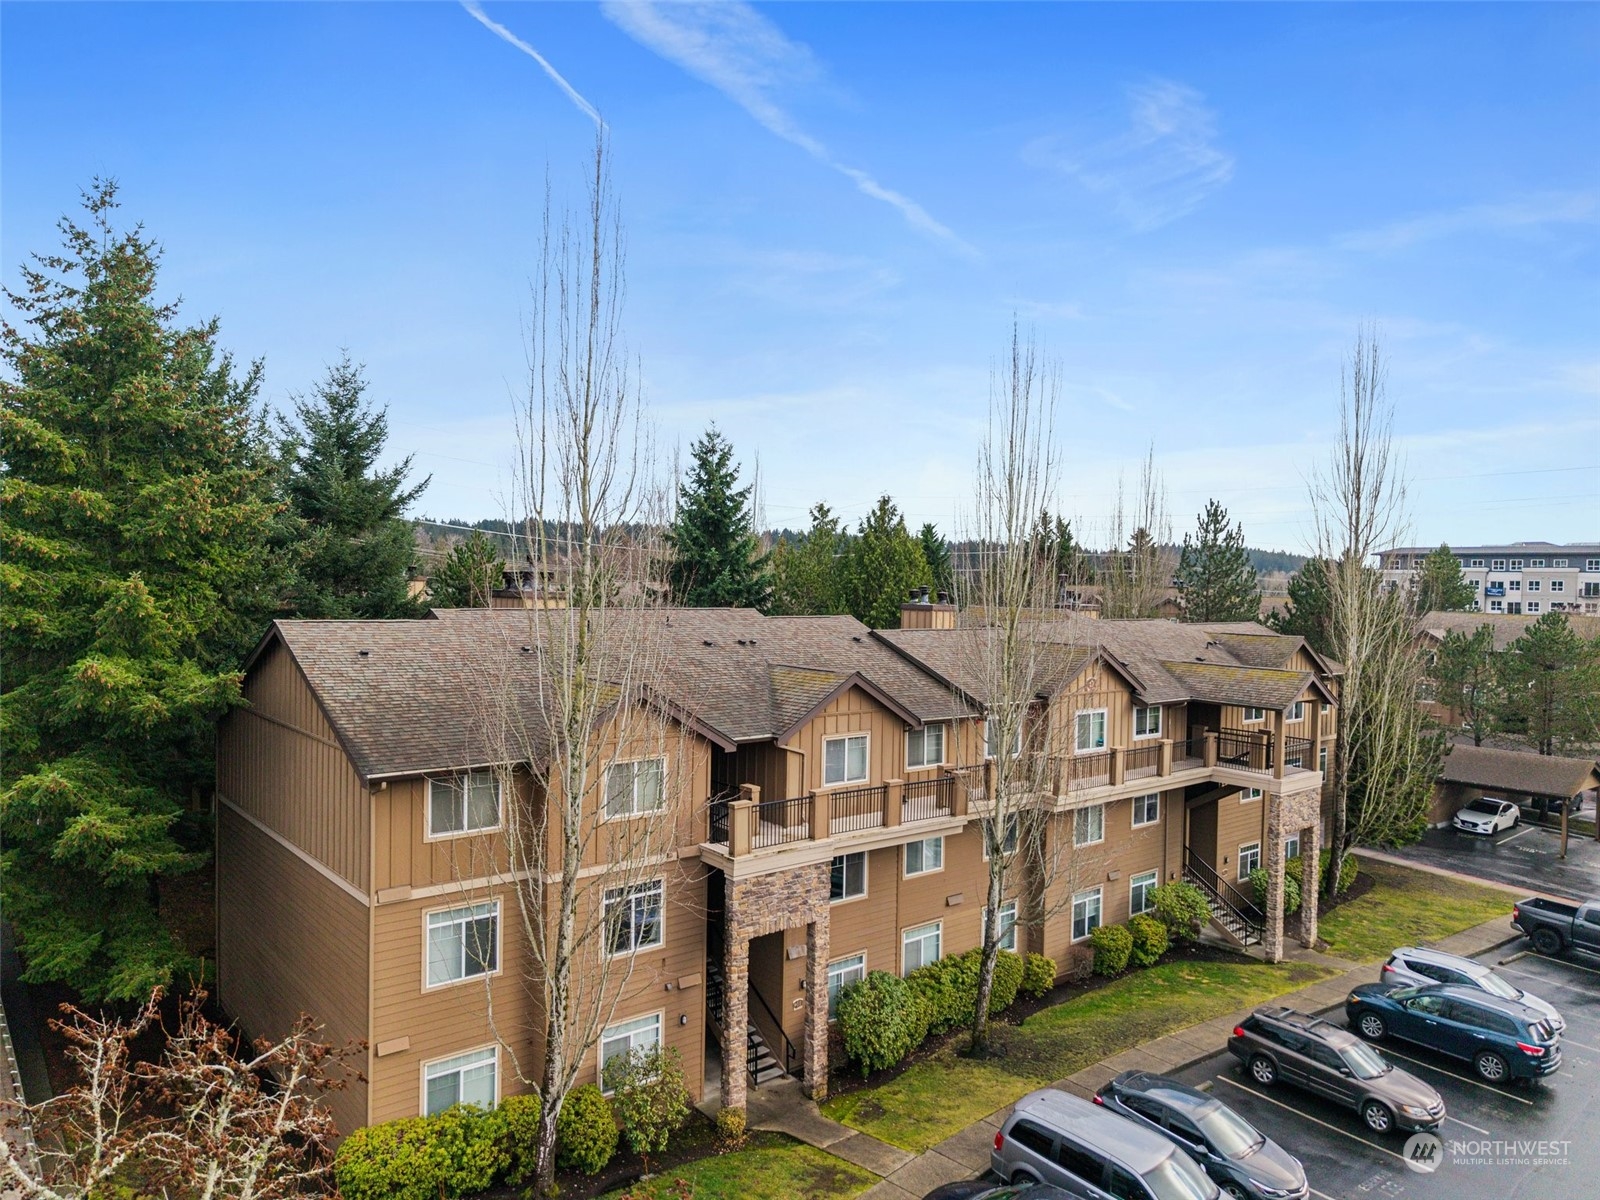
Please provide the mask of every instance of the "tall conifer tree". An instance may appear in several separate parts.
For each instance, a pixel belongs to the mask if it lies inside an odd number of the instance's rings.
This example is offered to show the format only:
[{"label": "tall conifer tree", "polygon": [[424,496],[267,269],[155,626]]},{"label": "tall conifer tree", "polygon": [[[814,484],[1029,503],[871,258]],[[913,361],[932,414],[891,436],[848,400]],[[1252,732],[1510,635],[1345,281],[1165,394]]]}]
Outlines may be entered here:
[{"label": "tall conifer tree", "polygon": [[176,306],[156,299],[159,249],[140,229],[114,229],[115,184],[99,182],[85,195],[86,226],[62,219],[65,249],[23,268],[21,292],[6,294],[28,327],[0,329],[0,348],[12,378],[0,382],[5,451],[0,510],[0,643],[6,663],[3,696],[4,755],[0,775],[0,899],[19,936],[28,980],[66,982],[89,1001],[137,999],[197,965],[159,918],[160,881],[205,862],[203,831],[184,835],[184,814],[202,812],[212,784],[212,722],[239,699],[239,664],[277,604],[282,573],[271,545],[280,510],[272,495],[272,463],[255,407],[260,364],[239,373],[218,346],[218,323],[181,324]]},{"label": "tall conifer tree", "polygon": [[1415,579],[1413,595],[1413,611],[1419,616],[1431,611],[1470,611],[1476,595],[1463,576],[1459,561],[1446,543],[1426,555]]},{"label": "tall conifer tree", "polygon": [[1230,525],[1226,509],[1214,500],[1210,500],[1199,517],[1196,534],[1185,536],[1175,581],[1185,604],[1184,620],[1194,622],[1253,621],[1259,617],[1260,597],[1257,575],[1246,548],[1242,524]]},{"label": "tall conifer tree", "polygon": [[674,554],[669,567],[669,580],[675,602],[688,607],[766,607],[772,591],[770,556],[762,553],[754,530],[751,506],[752,486],[738,487],[739,467],[733,460],[733,447],[712,424],[691,449],[692,460],[685,480],[679,486],[677,516],[667,538]]},{"label": "tall conifer tree", "polygon": [[841,596],[847,611],[872,628],[898,628],[900,621],[900,608],[913,588],[932,585],[932,577],[918,540],[910,534],[901,513],[888,496],[882,496],[872,511],[860,521],[856,536],[851,539],[844,555]]},{"label": "tall conifer tree", "polygon": [[918,532],[918,541],[929,569],[934,589],[948,594],[953,592],[952,559],[949,545],[933,523],[925,523]]},{"label": "tall conifer tree", "polygon": [[844,612],[841,596],[842,556],[848,537],[840,528],[839,520],[824,502],[811,508],[811,528],[793,542],[780,544],[774,551],[774,588],[770,611],[779,615],[823,615]]}]

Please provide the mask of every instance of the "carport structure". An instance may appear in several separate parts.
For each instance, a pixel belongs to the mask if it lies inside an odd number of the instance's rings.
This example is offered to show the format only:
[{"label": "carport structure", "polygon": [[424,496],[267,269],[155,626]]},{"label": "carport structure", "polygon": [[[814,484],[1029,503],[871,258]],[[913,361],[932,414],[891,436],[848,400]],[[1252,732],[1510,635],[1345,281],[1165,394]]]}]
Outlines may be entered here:
[{"label": "carport structure", "polygon": [[[1588,791],[1600,788],[1600,761],[1540,755],[1527,752],[1455,744],[1448,751],[1436,782],[1432,817],[1436,824],[1447,824],[1462,805],[1481,794],[1537,806],[1546,812],[1554,801],[1561,814],[1562,852],[1565,856],[1570,801]],[[1596,839],[1600,841],[1600,820],[1596,820]]]}]

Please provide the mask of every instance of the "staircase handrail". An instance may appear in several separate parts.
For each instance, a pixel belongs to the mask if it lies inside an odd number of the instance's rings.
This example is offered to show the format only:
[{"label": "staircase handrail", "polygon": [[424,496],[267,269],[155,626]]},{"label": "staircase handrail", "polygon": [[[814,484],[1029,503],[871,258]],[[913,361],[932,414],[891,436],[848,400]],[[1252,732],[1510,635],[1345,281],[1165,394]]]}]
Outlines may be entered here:
[{"label": "staircase handrail", "polygon": [[[749,991],[753,996],[771,1021],[783,1045],[785,1073],[793,1075],[799,1060],[799,1053],[785,1032],[781,1021],[773,1011],[758,989],[750,986]],[[749,1049],[747,1043],[747,1068],[754,1083],[756,1074],[755,1065],[755,1052]]]},{"label": "staircase handrail", "polygon": [[1185,873],[1193,876],[1198,886],[1258,938],[1265,933],[1265,914],[1253,901],[1220,877],[1213,867],[1186,848],[1184,852]]}]

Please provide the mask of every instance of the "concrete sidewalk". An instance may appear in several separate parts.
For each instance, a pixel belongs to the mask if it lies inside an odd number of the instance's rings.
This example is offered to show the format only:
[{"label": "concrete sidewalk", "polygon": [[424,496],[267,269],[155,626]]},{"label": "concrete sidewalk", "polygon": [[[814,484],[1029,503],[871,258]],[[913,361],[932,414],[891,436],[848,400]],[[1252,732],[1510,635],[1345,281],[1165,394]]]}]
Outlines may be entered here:
[{"label": "concrete sidewalk", "polygon": [[[973,1178],[988,1169],[993,1137],[1010,1110],[1009,1105],[985,1117],[923,1153],[884,1173],[866,1163],[861,1164],[885,1177],[862,1195],[862,1200],[919,1200],[929,1191],[945,1183]],[[1247,1009],[1192,1026],[1114,1055],[1053,1084],[1087,1098],[1118,1073],[1129,1069],[1171,1074],[1220,1052],[1235,1026],[1251,1011]],[[1344,968],[1340,974],[1272,1000],[1303,1011],[1320,1012],[1340,1006],[1352,986],[1377,980],[1377,964],[1352,964],[1340,959],[1303,950],[1287,956],[1298,961],[1315,961]],[[1521,937],[1502,916],[1431,944],[1435,948],[1471,958]]]}]

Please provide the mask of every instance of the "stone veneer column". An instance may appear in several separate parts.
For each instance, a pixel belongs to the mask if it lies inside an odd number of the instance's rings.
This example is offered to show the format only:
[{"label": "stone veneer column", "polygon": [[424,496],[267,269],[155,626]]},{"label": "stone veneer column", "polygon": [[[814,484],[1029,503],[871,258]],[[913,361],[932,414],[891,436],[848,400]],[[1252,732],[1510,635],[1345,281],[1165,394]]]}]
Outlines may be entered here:
[{"label": "stone veneer column", "polygon": [[721,1102],[723,1108],[745,1110],[747,1087],[749,953],[749,939],[728,923],[723,969],[722,1059]]},{"label": "stone veneer column", "polygon": [[1264,853],[1268,877],[1265,920],[1263,935],[1263,948],[1266,961],[1275,963],[1282,960],[1284,924],[1284,884],[1285,858],[1283,809],[1285,797],[1269,792],[1265,798],[1268,806],[1268,817]]},{"label": "stone veneer column", "polygon": [[807,924],[807,1008],[803,1050],[803,1089],[815,1101],[825,1100],[828,1090],[828,963],[830,948],[830,929],[826,911],[821,918]]},{"label": "stone veneer column", "polygon": [[[1314,948],[1318,939],[1319,901],[1320,823],[1318,819],[1321,813],[1315,813],[1310,824],[1301,831],[1302,890],[1301,925],[1301,943],[1307,948]],[[1320,792],[1314,794],[1320,801]]]}]

